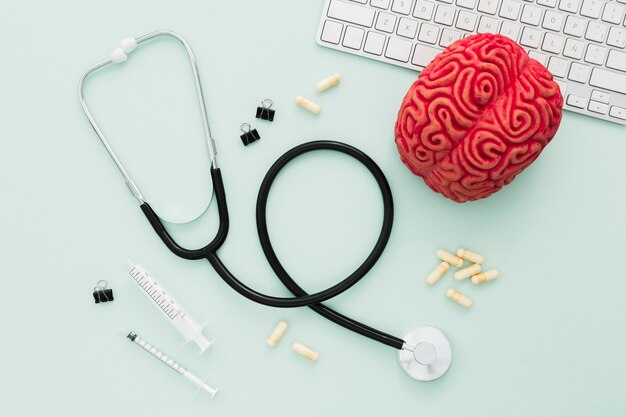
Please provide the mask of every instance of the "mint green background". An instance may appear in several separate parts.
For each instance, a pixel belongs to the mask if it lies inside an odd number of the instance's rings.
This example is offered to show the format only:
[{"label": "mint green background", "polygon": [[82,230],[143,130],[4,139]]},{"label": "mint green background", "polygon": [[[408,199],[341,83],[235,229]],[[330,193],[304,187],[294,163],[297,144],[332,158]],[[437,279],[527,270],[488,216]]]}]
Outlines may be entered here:
[{"label": "mint green background", "polygon": [[[393,125],[400,100],[417,73],[321,48],[313,42],[323,1],[122,1],[95,1],[5,2],[0,11],[3,59],[0,81],[0,156],[2,313],[0,317],[0,416],[248,415],[305,416],[331,415],[518,416],[625,416],[626,359],[624,251],[626,247],[626,128],[565,112],[561,129],[537,162],[508,187],[485,201],[459,205],[433,193],[400,163],[393,141]],[[389,179],[396,203],[394,232],[382,260],[358,286],[328,303],[340,311],[399,336],[423,322],[442,328],[452,342],[454,362],[446,377],[429,384],[409,379],[396,363],[396,352],[331,324],[307,309],[279,310],[249,303],[227,287],[205,263],[178,260],[156,238],[83,115],[76,96],[77,79],[88,66],[107,56],[121,38],[166,28],[180,32],[191,44],[197,56],[229,198],[232,228],[220,256],[243,281],[269,294],[288,296],[267,265],[257,241],[254,216],[257,189],[266,170],[287,149],[311,139],[338,139],[363,149],[379,164]],[[189,73],[181,50],[171,41],[159,41],[126,64],[133,83],[122,77],[124,68],[109,69],[91,80],[87,92],[96,114],[142,189],[166,210],[200,205],[207,192],[201,131]],[[382,210],[374,182],[362,167],[341,155],[319,153],[302,158],[279,178],[269,200],[270,231],[280,258],[303,286],[313,292],[350,273],[375,242]],[[208,321],[206,334],[217,339],[213,347],[199,358],[195,346],[180,347],[180,338],[131,283],[124,268],[127,257],[141,261],[199,321]],[[488,266],[501,269],[501,279],[476,289],[467,283],[453,285],[473,298],[476,305],[468,312],[445,298],[444,291],[453,284],[450,274],[432,288],[423,279],[437,263],[433,253],[440,247],[452,250],[463,245],[485,254]],[[222,390],[214,400],[193,394],[193,387],[118,335],[118,324],[132,329]],[[198,245],[214,232],[213,211],[198,222],[171,228],[185,244]],[[266,96],[276,101],[277,117],[273,124],[253,119],[256,106]],[[103,277],[115,291],[115,302],[95,306],[91,288]],[[239,140],[239,124],[249,120],[262,134],[262,141],[244,149]],[[336,70],[345,76],[341,85],[322,94],[314,92],[315,81]],[[289,320],[290,328],[277,348],[267,348],[265,339],[279,319]],[[289,351],[294,340],[319,349],[320,361],[312,364]],[[318,118],[294,106],[295,95],[303,94],[324,106]],[[179,191],[176,184],[191,175],[193,180]],[[175,170],[176,180],[163,180]]]}]

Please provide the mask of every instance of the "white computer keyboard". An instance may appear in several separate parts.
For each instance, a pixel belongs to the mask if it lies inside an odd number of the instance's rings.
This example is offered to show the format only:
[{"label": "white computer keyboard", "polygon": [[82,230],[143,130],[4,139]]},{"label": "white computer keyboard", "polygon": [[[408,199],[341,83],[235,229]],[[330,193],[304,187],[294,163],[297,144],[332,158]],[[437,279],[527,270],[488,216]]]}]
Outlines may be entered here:
[{"label": "white computer keyboard", "polygon": [[526,49],[531,57],[545,65],[554,75],[561,88],[565,101],[564,109],[626,125],[626,0],[364,0],[326,0],[316,39],[320,45],[412,69],[421,70],[445,47],[457,40],[475,33],[500,33],[516,41]]}]

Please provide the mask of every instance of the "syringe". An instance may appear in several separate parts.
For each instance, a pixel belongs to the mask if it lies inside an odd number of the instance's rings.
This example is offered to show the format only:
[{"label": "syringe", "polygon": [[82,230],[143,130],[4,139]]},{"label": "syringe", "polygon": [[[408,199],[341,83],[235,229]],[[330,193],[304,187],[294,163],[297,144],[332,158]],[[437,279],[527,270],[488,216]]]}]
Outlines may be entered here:
[{"label": "syringe", "polygon": [[208,393],[213,397],[217,393],[218,389],[214,389],[181,365],[160,351],[155,347],[144,340],[132,331],[128,333],[127,338],[159,360],[194,384],[200,389]]},{"label": "syringe", "polygon": [[153,279],[147,271],[138,265],[134,265],[129,272],[129,274],[133,280],[147,297],[152,301],[159,311],[161,311],[165,317],[179,332],[184,338],[186,342],[193,341],[200,349],[202,354],[213,342],[208,340],[202,333],[202,326],[198,325],[196,321],[192,319],[162,286]]}]

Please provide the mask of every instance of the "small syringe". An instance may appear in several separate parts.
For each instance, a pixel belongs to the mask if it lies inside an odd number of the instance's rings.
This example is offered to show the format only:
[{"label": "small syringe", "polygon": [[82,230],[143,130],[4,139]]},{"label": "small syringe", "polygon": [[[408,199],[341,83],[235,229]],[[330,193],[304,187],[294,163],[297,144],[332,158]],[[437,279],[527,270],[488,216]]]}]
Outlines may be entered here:
[{"label": "small syringe", "polygon": [[200,348],[201,353],[205,351],[213,342],[208,340],[202,333],[202,327],[185,312],[180,304],[176,302],[170,294],[144,269],[140,265],[135,265],[130,269],[129,274],[133,281],[138,285],[140,290],[152,301],[154,305],[164,316],[179,332],[187,342],[192,341]]},{"label": "small syringe", "polygon": [[132,331],[128,333],[127,338],[159,360],[194,384],[200,389],[208,393],[212,397],[217,393],[218,389],[214,389],[181,365],[160,351],[155,347],[144,340]]}]

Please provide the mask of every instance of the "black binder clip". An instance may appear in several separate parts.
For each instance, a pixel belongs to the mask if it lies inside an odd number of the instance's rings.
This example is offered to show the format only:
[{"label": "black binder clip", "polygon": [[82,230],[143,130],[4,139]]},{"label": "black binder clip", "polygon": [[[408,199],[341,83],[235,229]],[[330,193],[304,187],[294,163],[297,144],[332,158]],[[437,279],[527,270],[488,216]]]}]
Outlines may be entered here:
[{"label": "black binder clip", "polygon": [[240,137],[244,145],[246,146],[260,139],[260,136],[256,129],[252,129],[250,124],[246,123],[243,123],[240,127],[240,128],[243,133]]},{"label": "black binder clip", "polygon": [[275,110],[271,109],[272,104],[273,106],[273,101],[269,99],[266,99],[261,102],[261,106],[257,107],[256,114],[256,118],[258,118],[272,122],[274,120]]},{"label": "black binder clip", "polygon": [[115,300],[114,299],[112,289],[107,289],[108,284],[106,280],[100,280],[94,288],[93,296],[96,304]]}]

